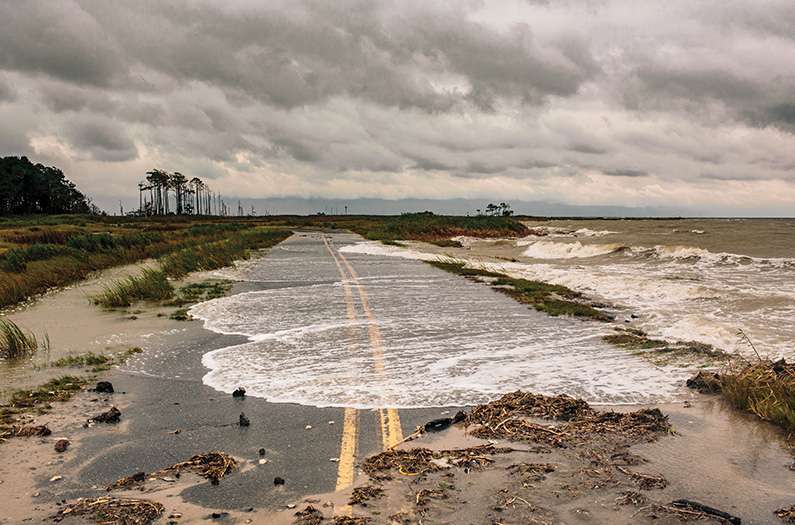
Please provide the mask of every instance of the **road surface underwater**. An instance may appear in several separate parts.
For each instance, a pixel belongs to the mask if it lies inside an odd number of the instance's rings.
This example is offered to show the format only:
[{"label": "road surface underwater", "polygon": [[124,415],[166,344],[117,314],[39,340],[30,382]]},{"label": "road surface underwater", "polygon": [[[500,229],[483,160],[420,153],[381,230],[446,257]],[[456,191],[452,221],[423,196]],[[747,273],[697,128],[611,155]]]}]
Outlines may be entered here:
[{"label": "road surface underwater", "polygon": [[194,306],[189,312],[213,332],[245,336],[246,342],[211,351],[201,360],[208,370],[203,383],[228,394],[242,384],[250,395],[278,403],[298,403],[304,405],[367,408],[385,407],[410,408],[469,405],[489,401],[506,392],[518,389],[551,394],[564,393],[602,404],[644,403],[674,400],[686,395],[681,389],[688,370],[658,367],[600,340],[610,329],[598,323],[538,313],[483,285],[442,271],[420,261],[368,254],[345,253],[345,248],[363,240],[360,236],[344,233],[299,232],[263,256],[224,271],[222,276],[249,282],[252,290]]}]

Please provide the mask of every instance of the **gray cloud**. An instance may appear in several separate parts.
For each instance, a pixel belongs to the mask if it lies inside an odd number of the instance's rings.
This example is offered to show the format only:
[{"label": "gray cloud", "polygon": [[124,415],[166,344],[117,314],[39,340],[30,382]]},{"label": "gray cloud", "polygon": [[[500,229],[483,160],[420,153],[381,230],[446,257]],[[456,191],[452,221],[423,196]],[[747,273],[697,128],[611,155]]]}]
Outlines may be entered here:
[{"label": "gray cloud", "polygon": [[137,148],[126,132],[123,126],[113,121],[95,118],[81,118],[70,123],[65,131],[65,136],[73,148],[87,154],[94,160],[113,162],[119,162],[131,160],[137,158]]},{"label": "gray cloud", "polygon": [[[795,11],[790,0],[768,0],[753,6],[735,2],[671,0],[664,8],[638,5],[634,0],[529,0],[447,1],[342,0],[334,3],[299,0],[213,2],[209,0],[110,2],[103,0],[0,2],[0,110],[13,117],[0,122],[0,148],[61,160],[107,195],[126,185],[132,187],[145,170],[155,166],[209,176],[227,191],[262,197],[273,195],[403,197],[477,197],[544,199],[588,205],[665,205],[668,199],[686,195],[687,202],[710,201],[716,192],[752,192],[755,199],[795,202],[795,74],[793,70]],[[112,171],[113,183],[102,181]]]}]

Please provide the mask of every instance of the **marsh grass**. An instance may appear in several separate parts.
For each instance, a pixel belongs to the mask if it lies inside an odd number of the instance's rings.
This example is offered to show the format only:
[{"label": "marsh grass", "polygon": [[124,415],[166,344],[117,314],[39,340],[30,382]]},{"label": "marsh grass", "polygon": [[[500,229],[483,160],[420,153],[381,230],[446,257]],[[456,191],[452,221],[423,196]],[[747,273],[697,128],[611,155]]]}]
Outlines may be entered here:
[{"label": "marsh grass", "polygon": [[96,367],[110,364],[113,360],[111,356],[89,352],[84,354],[67,356],[52,362],[51,366],[56,367],[81,367],[92,366]]},{"label": "marsh grass", "polygon": [[140,275],[128,277],[117,281],[105,287],[101,293],[91,299],[96,304],[108,308],[126,307],[138,301],[159,301],[166,300],[172,297],[174,293],[174,289],[163,271],[149,268],[145,268]]},{"label": "marsh grass", "polygon": [[280,242],[289,236],[291,232],[284,230],[262,229],[256,229],[237,234],[232,238],[210,243],[202,244],[176,251],[164,257],[160,261],[161,268],[170,277],[180,278],[192,272],[212,270],[231,265],[236,260],[248,258],[251,250],[260,249],[270,247]]},{"label": "marsh grass", "polygon": [[41,344],[37,339],[35,335],[23,329],[9,319],[0,319],[0,357],[11,360],[16,359],[22,359],[30,356],[34,354],[41,348],[48,348],[49,346],[47,337]]},{"label": "marsh grass", "polygon": [[361,224],[341,224],[372,240],[394,240],[403,239],[444,242],[452,237],[463,235],[488,238],[501,237],[513,237],[525,235],[529,232],[527,227],[513,218],[509,217],[476,216],[468,217],[435,215],[426,213],[409,213],[394,217],[383,218],[379,221],[365,222]]},{"label": "marsh grass", "polygon": [[754,362],[738,360],[725,367],[718,376],[722,396],[735,407],[753,414],[784,429],[791,439],[795,438],[795,364],[765,359]]},{"label": "marsh grass", "polygon": [[431,265],[451,273],[463,276],[487,281],[495,290],[505,294],[517,301],[552,316],[559,316],[563,315],[609,322],[613,317],[589,305],[583,295],[564,286],[547,283],[540,281],[513,278],[504,274],[483,269],[467,267],[464,262],[453,260],[441,260],[437,261],[428,261]]}]

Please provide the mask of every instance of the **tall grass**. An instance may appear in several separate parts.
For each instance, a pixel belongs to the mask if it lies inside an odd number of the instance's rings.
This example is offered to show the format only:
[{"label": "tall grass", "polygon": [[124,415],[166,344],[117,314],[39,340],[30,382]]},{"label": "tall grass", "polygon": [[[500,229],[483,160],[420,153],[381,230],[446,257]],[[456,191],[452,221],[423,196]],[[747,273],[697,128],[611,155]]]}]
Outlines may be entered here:
[{"label": "tall grass", "polygon": [[[33,354],[39,349],[40,345],[35,335],[24,330],[12,321],[8,319],[4,319],[0,318],[0,357],[8,359],[21,359],[29,356]],[[45,337],[45,347],[47,341]]]},{"label": "tall grass", "polygon": [[171,298],[174,292],[174,288],[168,281],[166,274],[160,270],[145,268],[140,275],[128,277],[117,281],[105,287],[102,292],[92,298],[93,303],[107,308],[126,307],[137,301],[159,301]]},{"label": "tall grass", "polygon": [[795,364],[786,363],[783,359],[775,362],[763,359],[756,362],[739,361],[731,364],[718,375],[721,394],[732,404],[738,408],[754,414],[762,419],[782,427],[791,437],[795,437]]},{"label": "tall grass", "polygon": [[240,233],[233,238],[206,244],[194,246],[171,253],[160,260],[161,269],[169,276],[177,278],[182,277],[192,272],[211,270],[231,265],[235,260],[247,258],[250,250],[270,247],[280,242],[290,235],[290,231],[262,229]]}]

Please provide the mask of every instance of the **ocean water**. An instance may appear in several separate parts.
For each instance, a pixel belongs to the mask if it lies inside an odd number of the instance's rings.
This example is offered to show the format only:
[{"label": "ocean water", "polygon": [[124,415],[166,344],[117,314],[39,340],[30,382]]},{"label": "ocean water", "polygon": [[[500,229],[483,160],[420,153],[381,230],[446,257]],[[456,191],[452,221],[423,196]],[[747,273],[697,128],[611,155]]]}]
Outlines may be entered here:
[{"label": "ocean water", "polygon": [[524,238],[508,240],[460,239],[465,248],[454,250],[415,245],[409,251],[363,243],[348,249],[362,253],[367,252],[422,259],[445,253],[475,265],[499,269],[515,276],[561,284],[616,306],[633,325],[655,336],[673,340],[704,342],[725,350],[751,356],[754,350],[737,335],[741,329],[761,354],[773,358],[795,358],[795,220],[767,220],[715,219],[711,220],[670,220],[551,221],[528,223],[534,234]]},{"label": "ocean water", "polygon": [[529,309],[488,287],[439,270],[416,259],[433,258],[437,255],[365,242],[358,236],[343,234],[327,236],[328,248],[321,233],[297,234],[263,256],[223,271],[220,276],[249,281],[252,291],[197,304],[189,311],[211,331],[245,336],[246,342],[206,353],[204,383],[226,393],[244,385],[248,394],[277,402],[291,402],[317,406],[400,407],[457,406],[483,402],[517,389],[577,395],[595,403],[636,403],[677,399],[687,395],[681,385],[690,372],[679,368],[660,368],[601,341],[607,326],[566,318],[552,318]]}]

